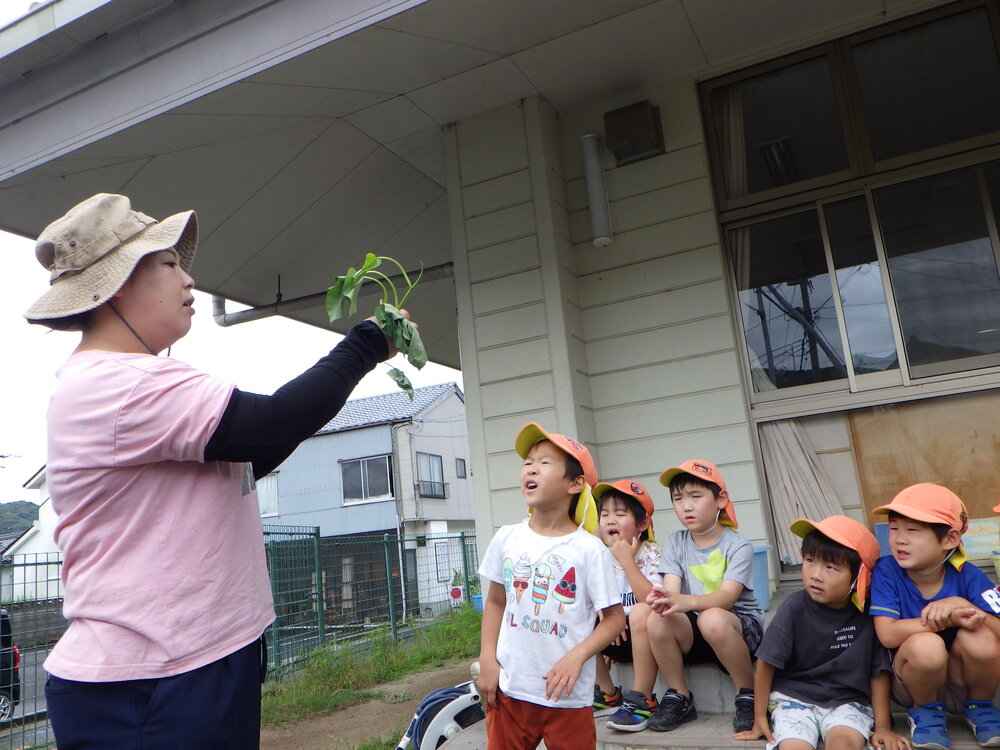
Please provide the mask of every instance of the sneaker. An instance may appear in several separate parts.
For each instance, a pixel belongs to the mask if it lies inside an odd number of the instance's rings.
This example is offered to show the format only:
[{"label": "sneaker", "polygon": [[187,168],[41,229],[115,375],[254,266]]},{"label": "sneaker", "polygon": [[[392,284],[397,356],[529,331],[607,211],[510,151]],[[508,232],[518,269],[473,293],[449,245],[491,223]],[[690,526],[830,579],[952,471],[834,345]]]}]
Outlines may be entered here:
[{"label": "sneaker", "polygon": [[607,726],[613,729],[624,732],[636,732],[644,730],[647,726],[651,715],[658,708],[655,693],[650,701],[641,693],[634,690],[625,692],[623,704],[607,722]]},{"label": "sneaker", "polygon": [[974,733],[978,744],[983,747],[993,747],[1000,746],[1000,711],[991,701],[967,700],[963,707],[963,715]]},{"label": "sneaker", "polygon": [[615,713],[623,704],[623,698],[621,688],[616,685],[615,692],[611,695],[605,695],[599,686],[595,685],[594,692],[593,712],[595,717],[607,716]]},{"label": "sneaker", "polygon": [[734,732],[741,732],[750,730],[753,728],[755,720],[754,703],[754,694],[753,689],[745,688],[741,688],[735,698],[735,715],[733,721],[733,726]]},{"label": "sneaker", "polygon": [[946,715],[943,703],[935,702],[921,706],[916,706],[908,710],[908,719],[910,727],[913,747],[928,750],[948,750],[951,744],[946,725]]},{"label": "sneaker", "polygon": [[657,731],[670,731],[676,728],[681,724],[697,718],[697,713],[693,703],[693,694],[689,697],[685,697],[673,689],[669,689],[660,702],[658,707],[650,718],[648,724],[648,728]]}]

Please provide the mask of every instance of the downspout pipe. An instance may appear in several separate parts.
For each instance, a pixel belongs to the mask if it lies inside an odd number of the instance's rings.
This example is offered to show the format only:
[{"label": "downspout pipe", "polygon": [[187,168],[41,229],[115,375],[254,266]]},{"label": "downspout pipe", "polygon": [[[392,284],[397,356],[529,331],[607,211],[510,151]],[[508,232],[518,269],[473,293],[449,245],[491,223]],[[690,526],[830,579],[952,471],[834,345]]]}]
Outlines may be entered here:
[{"label": "downspout pipe", "polygon": [[[326,296],[326,291],[286,300],[279,300],[273,303],[235,312],[226,312],[226,298],[218,295],[212,295],[213,318],[218,325],[225,327],[299,311],[323,304]],[[454,276],[453,262],[448,262],[425,268],[420,283],[436,281]],[[380,291],[377,285],[367,282],[362,288],[361,294]],[[402,274],[388,277],[395,283],[403,282]],[[416,274],[411,272],[411,278],[415,278]]]}]

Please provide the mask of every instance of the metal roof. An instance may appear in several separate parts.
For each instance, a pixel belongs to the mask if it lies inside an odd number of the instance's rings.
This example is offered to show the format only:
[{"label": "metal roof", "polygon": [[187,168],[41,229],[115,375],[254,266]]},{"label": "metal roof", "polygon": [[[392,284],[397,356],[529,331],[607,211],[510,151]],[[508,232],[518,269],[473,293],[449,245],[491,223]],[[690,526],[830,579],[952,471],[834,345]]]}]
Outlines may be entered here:
[{"label": "metal roof", "polygon": [[411,420],[447,394],[454,392],[463,396],[455,383],[444,383],[414,389],[414,397],[412,402],[404,391],[351,400],[347,402],[336,417],[319,430],[316,434],[324,434],[380,424],[399,422]]}]

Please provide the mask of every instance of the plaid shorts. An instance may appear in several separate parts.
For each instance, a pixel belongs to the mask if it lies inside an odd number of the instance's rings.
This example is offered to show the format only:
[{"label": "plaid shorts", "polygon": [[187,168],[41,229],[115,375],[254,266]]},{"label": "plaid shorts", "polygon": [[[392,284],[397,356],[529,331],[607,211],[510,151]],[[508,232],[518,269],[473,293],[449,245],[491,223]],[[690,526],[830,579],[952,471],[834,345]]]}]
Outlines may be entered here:
[{"label": "plaid shorts", "polygon": [[[691,624],[694,638],[690,649],[684,656],[684,661],[689,664],[708,663],[713,663],[719,666],[727,675],[729,671],[722,665],[710,644],[705,640],[697,624],[698,612],[687,612],[686,614]],[[741,623],[743,639],[752,658],[760,644],[763,636],[763,628],[759,619],[751,614],[744,612],[732,610]]]}]

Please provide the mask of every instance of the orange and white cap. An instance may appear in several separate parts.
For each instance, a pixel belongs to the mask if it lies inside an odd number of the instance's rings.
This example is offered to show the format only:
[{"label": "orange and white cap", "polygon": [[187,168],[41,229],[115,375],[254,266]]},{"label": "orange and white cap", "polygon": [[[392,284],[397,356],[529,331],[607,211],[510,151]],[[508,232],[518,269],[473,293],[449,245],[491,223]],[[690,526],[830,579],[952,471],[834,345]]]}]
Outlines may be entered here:
[{"label": "orange and white cap", "polygon": [[650,496],[644,486],[630,479],[622,479],[614,483],[600,482],[595,485],[592,491],[595,502],[599,502],[600,498],[608,491],[613,490],[632,497],[637,500],[646,512],[649,521],[647,538],[650,542],[654,541],[653,519],[654,505]]},{"label": "orange and white cap", "polygon": [[528,422],[520,429],[515,439],[515,450],[521,458],[526,458],[533,446],[544,440],[550,441],[560,449],[579,461],[584,472],[585,486],[581,493],[575,509],[574,521],[588,532],[595,533],[598,525],[598,515],[595,501],[590,488],[598,482],[598,475],[594,461],[587,447],[572,438],[558,433],[550,433],[535,422]]},{"label": "orange and white cap", "polygon": [[719,516],[719,524],[735,529],[739,527],[736,518],[732,501],[729,497],[726,484],[717,466],[710,462],[697,459],[690,459],[677,466],[666,469],[661,475],[659,480],[661,484],[669,488],[671,482],[675,476],[684,473],[690,474],[703,481],[713,483],[720,487],[721,491],[726,493],[726,503]]},{"label": "orange and white cap", "polygon": [[851,518],[841,515],[834,515],[817,522],[806,518],[798,518],[789,527],[793,534],[803,538],[815,529],[831,540],[857,552],[862,560],[851,598],[856,607],[863,612],[869,590],[872,571],[880,555],[880,546],[876,538],[866,526]]},{"label": "orange and white cap", "polygon": [[[930,524],[944,524],[964,535],[968,527],[968,512],[963,502],[955,493],[943,486],[931,483],[920,483],[909,486],[897,494],[889,504],[873,509],[872,514],[887,514],[892,512],[904,517]],[[948,560],[957,570],[961,570],[968,557],[961,542]]]}]

